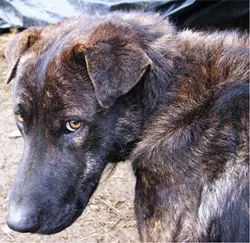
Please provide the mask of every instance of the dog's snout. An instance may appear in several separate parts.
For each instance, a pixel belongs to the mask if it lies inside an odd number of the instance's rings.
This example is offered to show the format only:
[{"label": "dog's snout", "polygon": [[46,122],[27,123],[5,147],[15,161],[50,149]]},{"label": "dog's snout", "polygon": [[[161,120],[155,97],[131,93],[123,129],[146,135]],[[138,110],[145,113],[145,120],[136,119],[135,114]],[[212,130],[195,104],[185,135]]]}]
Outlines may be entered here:
[{"label": "dog's snout", "polygon": [[7,223],[10,228],[16,231],[21,232],[36,232],[39,228],[38,214],[35,210],[28,206],[22,207],[23,206],[10,205],[8,214]]}]

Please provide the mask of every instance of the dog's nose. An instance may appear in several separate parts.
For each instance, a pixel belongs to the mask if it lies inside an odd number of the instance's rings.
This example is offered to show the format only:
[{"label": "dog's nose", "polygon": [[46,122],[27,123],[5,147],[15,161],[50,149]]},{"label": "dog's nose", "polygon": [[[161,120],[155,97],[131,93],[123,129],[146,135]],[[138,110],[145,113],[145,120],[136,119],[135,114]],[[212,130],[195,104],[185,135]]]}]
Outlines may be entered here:
[{"label": "dog's nose", "polygon": [[30,208],[26,206],[27,207],[16,206],[10,205],[8,215],[7,221],[7,225],[12,229],[19,232],[36,232],[39,228],[39,224],[38,217],[36,212]]}]

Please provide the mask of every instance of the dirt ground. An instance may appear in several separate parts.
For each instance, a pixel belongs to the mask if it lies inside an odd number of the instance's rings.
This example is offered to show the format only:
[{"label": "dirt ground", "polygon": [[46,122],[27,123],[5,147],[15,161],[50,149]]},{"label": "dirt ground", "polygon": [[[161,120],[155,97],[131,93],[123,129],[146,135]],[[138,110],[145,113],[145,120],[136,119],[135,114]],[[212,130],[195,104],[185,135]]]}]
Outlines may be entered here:
[{"label": "dirt ground", "polygon": [[4,57],[4,50],[7,42],[11,34],[0,35],[0,242],[93,242],[138,242],[138,237],[133,209],[134,187],[135,182],[129,162],[120,163],[112,176],[108,176],[108,172],[105,173],[97,190],[92,197],[86,209],[80,218],[71,226],[65,230],[57,234],[49,236],[34,234],[21,234],[10,230],[6,224],[6,220],[8,199],[8,192],[12,184],[19,161],[21,157],[23,142],[22,138],[16,127],[13,117],[12,108],[11,85],[4,84],[4,80],[6,72],[6,61]]}]

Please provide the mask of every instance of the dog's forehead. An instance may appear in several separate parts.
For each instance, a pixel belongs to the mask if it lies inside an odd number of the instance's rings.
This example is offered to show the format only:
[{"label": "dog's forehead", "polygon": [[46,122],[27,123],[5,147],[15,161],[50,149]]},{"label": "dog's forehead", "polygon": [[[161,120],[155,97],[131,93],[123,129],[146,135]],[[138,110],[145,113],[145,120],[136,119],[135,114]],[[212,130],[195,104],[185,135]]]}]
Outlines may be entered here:
[{"label": "dog's forehead", "polygon": [[38,56],[34,53],[30,52],[23,56],[20,60],[16,80],[15,95],[16,103],[20,102],[25,104],[30,103],[35,103],[35,105],[30,105],[35,109],[40,109],[46,112],[54,113],[61,112],[68,113],[76,115],[80,112],[84,112],[85,109],[89,111],[85,112],[86,120],[91,120],[97,110],[97,101],[95,95],[94,88],[86,72],[81,71],[81,73],[75,71],[66,63],[62,57],[62,53],[66,49],[67,45],[65,47],[59,42],[51,43],[51,46]]},{"label": "dog's forehead", "polygon": [[[89,112],[84,115],[93,116],[97,109],[97,100],[95,95],[94,88],[87,74],[85,67],[83,67],[81,71],[74,70],[64,61],[60,58],[55,58],[52,60],[47,62],[46,67],[42,66],[44,74],[43,86],[41,100],[41,105],[44,110],[52,110],[57,113],[58,107],[68,113],[72,113],[76,114],[80,110],[84,110]],[[91,119],[90,117],[87,118]]]}]

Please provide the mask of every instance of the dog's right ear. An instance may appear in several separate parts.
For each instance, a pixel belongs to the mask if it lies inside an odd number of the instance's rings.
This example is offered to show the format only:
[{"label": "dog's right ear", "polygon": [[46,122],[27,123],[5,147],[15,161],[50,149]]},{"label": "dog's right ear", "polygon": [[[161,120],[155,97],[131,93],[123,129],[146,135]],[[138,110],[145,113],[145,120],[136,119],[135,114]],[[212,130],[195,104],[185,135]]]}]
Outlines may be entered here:
[{"label": "dog's right ear", "polygon": [[9,83],[14,77],[16,73],[17,67],[21,57],[25,53],[31,48],[40,37],[41,32],[42,28],[36,28],[32,27],[18,34],[10,40],[10,41],[7,46],[6,54],[8,65],[8,69],[6,78],[5,83]]},{"label": "dog's right ear", "polygon": [[106,39],[88,47],[82,44],[76,44],[66,50],[64,57],[81,65],[85,62],[88,75],[94,87],[97,100],[102,107],[107,109],[111,107],[119,97],[128,93],[140,80],[146,71],[152,66],[152,62],[144,50],[138,45],[132,44],[121,37],[115,36],[114,38]]}]

